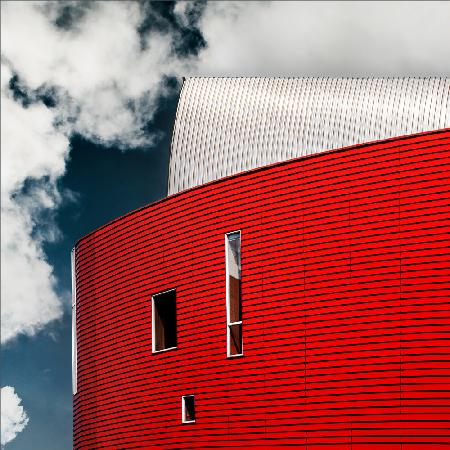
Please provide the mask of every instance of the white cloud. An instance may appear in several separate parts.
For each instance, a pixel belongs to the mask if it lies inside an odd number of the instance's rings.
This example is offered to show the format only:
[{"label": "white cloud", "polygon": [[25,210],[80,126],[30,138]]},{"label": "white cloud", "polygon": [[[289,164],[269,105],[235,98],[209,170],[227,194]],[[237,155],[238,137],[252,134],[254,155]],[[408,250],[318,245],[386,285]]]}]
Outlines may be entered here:
[{"label": "white cloud", "polygon": [[[145,39],[136,31],[143,15],[137,2],[106,2],[92,3],[83,16],[81,12],[74,27],[69,30],[58,28],[54,23],[60,3],[1,2],[2,72],[1,118],[2,134],[2,179],[1,183],[2,217],[1,255],[2,269],[2,313],[1,342],[7,342],[22,334],[33,335],[48,323],[62,316],[61,300],[56,296],[53,272],[42,249],[43,242],[57,236],[57,229],[47,226],[47,233],[42,233],[41,211],[56,209],[62,200],[56,182],[64,173],[69,150],[69,136],[75,132],[95,141],[127,147],[149,144],[154,137],[141,129],[154,114],[158,97],[161,93],[163,76],[177,73],[188,63],[174,56],[171,51],[172,37],[164,32],[150,32]],[[24,106],[13,98],[8,82],[17,73],[21,86],[31,96],[43,89],[53,89],[56,94],[56,106],[51,108],[39,102]],[[19,195],[29,179],[40,180],[26,196]],[[81,6],[77,3],[71,3],[76,8]]]},{"label": "white cloud", "polygon": [[26,426],[29,420],[25,410],[21,404],[21,400],[15,392],[14,388],[10,386],[1,387],[1,445],[4,446],[15,438]]},{"label": "white cloud", "polygon": [[[1,256],[2,278],[1,292],[2,304],[1,327],[1,343],[7,342],[20,333],[33,334],[51,320],[59,318],[62,312],[61,305],[54,291],[54,280],[51,267],[46,260],[41,247],[43,235],[33,233],[40,210],[55,207],[60,199],[55,182],[64,172],[69,145],[67,136],[53,127],[54,113],[43,105],[31,105],[25,109],[11,98],[6,86],[3,86],[1,98],[2,160],[1,173]],[[26,180],[30,178],[38,179],[47,176],[45,184],[32,190],[25,198],[18,195]],[[2,66],[3,74],[7,75],[8,69]]]},{"label": "white cloud", "polygon": [[450,57],[448,49],[450,38],[450,4],[445,2],[293,2],[209,2],[201,22],[202,33],[209,46],[201,55],[196,72],[203,75],[231,76],[442,76],[450,74]]},{"label": "white cloud", "polygon": [[152,117],[156,107],[156,101],[161,91],[161,80],[164,75],[178,73],[183,65],[171,52],[172,36],[162,32],[149,34],[145,40],[145,51],[141,47],[141,37],[137,29],[142,18],[138,2],[96,2],[79,21],[74,29],[64,30],[57,27],[49,20],[56,12],[56,5],[53,9],[47,4],[38,4],[30,2],[12,2],[2,6],[2,55],[11,63],[23,82],[31,89],[36,89],[44,85],[57,86],[66,97],[65,106],[75,118],[73,129],[89,138],[109,143],[130,146],[147,144],[152,137],[143,133],[142,127],[146,121]]}]

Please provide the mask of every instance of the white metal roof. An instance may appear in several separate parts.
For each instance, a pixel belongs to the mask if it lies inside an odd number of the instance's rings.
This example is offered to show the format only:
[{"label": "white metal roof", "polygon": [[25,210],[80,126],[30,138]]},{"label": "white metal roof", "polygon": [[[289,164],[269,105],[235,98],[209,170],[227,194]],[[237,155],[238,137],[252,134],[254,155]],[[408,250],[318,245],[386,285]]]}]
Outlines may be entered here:
[{"label": "white metal roof", "polygon": [[169,195],[222,177],[268,164],[322,151],[375,140],[450,127],[450,78],[219,78],[204,78],[192,77],[184,81],[180,96],[172,141],[169,174]]}]

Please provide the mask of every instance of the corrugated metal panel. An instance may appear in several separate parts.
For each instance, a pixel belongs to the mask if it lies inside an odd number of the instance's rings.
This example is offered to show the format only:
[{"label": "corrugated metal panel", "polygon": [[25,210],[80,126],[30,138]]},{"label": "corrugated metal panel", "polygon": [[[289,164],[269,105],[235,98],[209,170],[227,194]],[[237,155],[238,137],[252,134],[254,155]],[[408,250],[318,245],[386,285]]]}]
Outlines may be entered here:
[{"label": "corrugated metal panel", "polygon": [[169,176],[169,195],[226,176],[272,163],[322,151],[387,138],[450,127],[450,78],[382,78],[366,79],[320,78],[187,78],[184,82],[179,101],[172,142]]},{"label": "corrugated metal panel", "polygon": [[[450,268],[450,130],[315,155],[267,167],[199,187],[161,201],[112,222],[81,240],[76,247],[78,338],[78,391],[74,398],[74,449],[161,448],[165,449],[224,448],[261,448],[289,446],[296,448],[338,448],[441,449],[450,447]],[[225,258],[224,233],[240,229],[242,234],[242,282],[244,357],[226,358]],[[177,295],[178,349],[152,355],[151,295],[173,288]],[[181,424],[181,396],[195,394],[196,424]]]}]

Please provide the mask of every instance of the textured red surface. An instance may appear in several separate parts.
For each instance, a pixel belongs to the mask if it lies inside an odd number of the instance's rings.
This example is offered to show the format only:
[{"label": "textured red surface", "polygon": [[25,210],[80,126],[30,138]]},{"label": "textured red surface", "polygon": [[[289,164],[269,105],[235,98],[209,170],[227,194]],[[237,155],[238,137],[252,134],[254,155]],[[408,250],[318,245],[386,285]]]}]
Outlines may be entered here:
[{"label": "textured red surface", "polygon": [[[183,192],[124,216],[81,239],[77,244],[78,364],[78,392],[74,398],[74,448],[261,448],[292,446],[296,448],[400,449],[450,448],[450,207],[450,130],[445,130],[313,155],[247,172]],[[244,357],[226,358],[225,265],[224,233],[242,229],[242,288]],[[156,354],[151,351],[151,295],[172,288],[177,289],[178,349]],[[181,396],[195,393],[196,424],[181,424]]]}]

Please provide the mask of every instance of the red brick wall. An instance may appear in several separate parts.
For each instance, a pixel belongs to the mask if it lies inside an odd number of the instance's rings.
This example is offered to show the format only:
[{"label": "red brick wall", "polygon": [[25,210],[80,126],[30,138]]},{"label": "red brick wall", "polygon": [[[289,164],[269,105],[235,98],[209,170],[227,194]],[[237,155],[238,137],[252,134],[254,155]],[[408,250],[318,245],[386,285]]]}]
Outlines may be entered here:
[{"label": "red brick wall", "polygon": [[[247,172],[186,191],[119,218],[80,240],[76,246],[78,325],[78,392],[74,398],[74,448],[81,449],[247,447],[292,446],[296,448],[336,448],[411,449],[450,448],[450,249],[450,130],[445,130],[322,153]],[[242,294],[244,357],[226,358],[225,259],[224,233],[240,229],[242,233]],[[172,288],[177,288],[178,349],[156,354],[151,351],[151,295]],[[196,424],[181,424],[181,395],[195,394]]]}]

